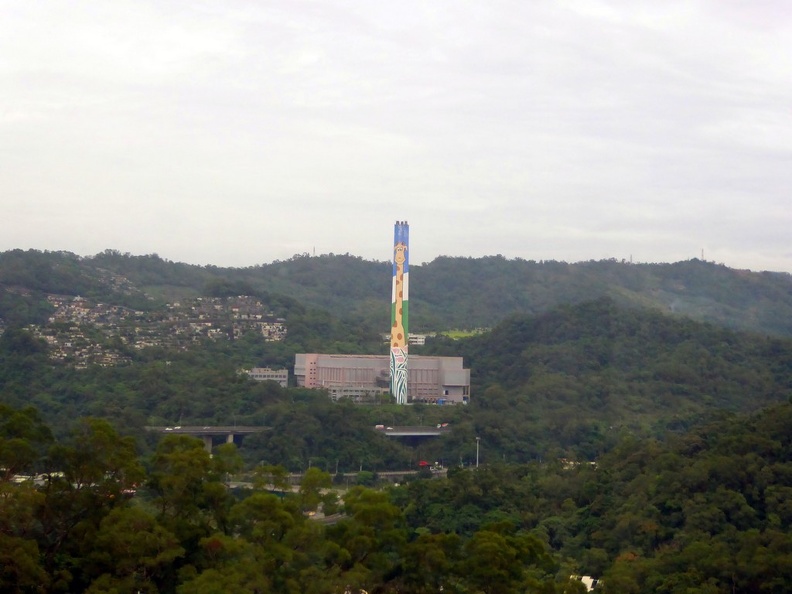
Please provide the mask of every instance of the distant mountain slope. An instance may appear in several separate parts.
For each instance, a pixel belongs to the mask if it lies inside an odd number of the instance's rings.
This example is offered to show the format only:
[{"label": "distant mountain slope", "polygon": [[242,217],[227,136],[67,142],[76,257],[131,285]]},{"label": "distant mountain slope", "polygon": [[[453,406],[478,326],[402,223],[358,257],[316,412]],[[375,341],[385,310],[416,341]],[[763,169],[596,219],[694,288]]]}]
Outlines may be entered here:
[{"label": "distant mountain slope", "polygon": [[22,325],[43,321],[53,309],[46,301],[45,296],[51,294],[86,297],[114,304],[143,309],[151,307],[151,301],[138,286],[124,277],[96,266],[88,260],[67,252],[41,252],[34,250],[14,250],[0,253],[0,319],[11,325]]},{"label": "distant mountain slope", "polygon": [[[624,304],[651,308],[729,327],[792,337],[792,274],[736,270],[696,259],[672,264],[633,264],[611,260],[574,263],[548,261],[538,262],[494,256],[479,258],[440,257],[427,264],[411,266],[410,302],[411,328],[415,332],[462,328],[491,327],[512,313],[539,314],[561,304],[578,303],[605,296]],[[224,272],[269,291],[289,295],[308,305],[322,307],[376,324],[388,319],[390,299],[390,263],[366,261],[347,254],[311,257],[306,255],[258,267]]]},{"label": "distant mountain slope", "polygon": [[[561,304],[579,303],[607,295],[619,303],[650,308],[724,326],[775,335],[792,336],[792,274],[736,270],[696,259],[672,264],[633,264],[612,260],[571,263],[549,261],[539,262],[493,256],[478,258],[440,257],[426,264],[412,266],[410,291],[411,329],[416,332],[463,328],[491,327],[513,313],[539,314]],[[154,255],[134,256],[109,250],[85,259],[62,252],[48,253],[16,250],[0,254],[0,288],[10,289],[24,287],[38,291],[84,293],[89,290],[96,297],[130,301],[133,297],[107,283],[108,272],[127,279],[139,291],[160,301],[204,294],[220,296],[246,293],[271,296],[280,295],[309,307],[324,309],[341,318],[387,328],[390,308],[390,263],[364,260],[348,254],[316,256],[298,255],[290,259],[246,268],[203,267],[171,262]],[[3,298],[0,294],[0,316],[3,316]]]},{"label": "distant mountain slope", "polygon": [[792,398],[792,340],[759,336],[646,310],[622,307],[608,297],[591,302],[564,306],[538,316],[514,315],[489,332],[463,340],[438,339],[428,342],[421,353],[462,355],[472,374],[471,407],[493,415],[491,422],[478,415],[479,432],[495,431],[494,440],[513,441],[529,436],[547,442],[558,440],[567,445],[601,442],[604,429],[623,428],[643,432],[649,429],[683,428],[718,411],[754,411]]},{"label": "distant mountain slope", "polygon": [[439,258],[428,264],[414,268],[411,274],[411,316],[417,328],[427,320],[440,320],[439,326],[464,327],[488,326],[512,313],[542,313],[561,303],[579,303],[607,295],[622,303],[648,307],[722,325],[780,335],[792,335],[792,275],[741,271],[697,260],[668,264],[632,264],[610,260],[574,263],[509,260],[497,256],[477,259]]},{"label": "distant mountain slope", "polygon": [[[493,256],[478,258],[440,257],[429,263],[411,266],[410,304],[411,325],[414,332],[461,328],[491,327],[512,313],[541,313],[563,303],[578,303],[604,296],[611,297],[620,303],[651,308],[725,326],[777,335],[792,336],[792,275],[784,273],[754,272],[733,269],[696,259],[672,264],[633,264],[611,260],[570,263],[550,261],[538,262]],[[314,257],[303,255],[285,261],[244,269],[223,269],[222,273],[271,292],[288,295],[310,306],[326,308],[377,324],[388,319],[390,299],[390,263],[372,262],[348,255],[329,255]]]},{"label": "distant mountain slope", "polygon": [[667,408],[678,395],[704,399],[710,404],[724,408],[752,410],[792,396],[792,342],[788,339],[773,339],[682,318],[673,318],[648,310],[621,307],[609,297],[585,303],[563,306],[536,317],[512,316],[489,333],[470,339],[463,350],[476,370],[478,382],[500,383],[506,386],[525,385],[543,374],[561,374],[573,377],[601,375],[603,380],[614,377],[659,389],[668,395],[669,399],[652,401],[651,406]]}]

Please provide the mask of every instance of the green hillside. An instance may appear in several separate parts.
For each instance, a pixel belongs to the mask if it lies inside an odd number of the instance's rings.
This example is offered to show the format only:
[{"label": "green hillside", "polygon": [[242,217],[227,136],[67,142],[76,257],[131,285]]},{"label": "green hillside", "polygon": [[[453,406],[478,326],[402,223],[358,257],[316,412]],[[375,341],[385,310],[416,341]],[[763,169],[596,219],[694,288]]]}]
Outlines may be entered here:
[{"label": "green hillside", "polygon": [[410,525],[423,526],[429,533],[470,535],[485,525],[517,526],[537,536],[556,553],[564,570],[559,575],[588,574],[602,579],[602,591],[613,594],[676,593],[788,592],[787,576],[792,572],[792,469],[790,465],[792,405],[779,404],[752,415],[734,415],[661,440],[624,436],[612,451],[600,457],[595,464],[577,464],[570,460],[547,459],[522,466],[494,461],[474,472],[451,472],[447,481],[424,481],[410,484],[398,500]]},{"label": "green hillside", "polygon": [[563,303],[578,303],[606,296],[624,304],[653,308],[659,311],[733,327],[780,335],[792,335],[792,277],[788,274],[740,271],[696,259],[672,264],[633,264],[611,260],[574,263],[509,260],[498,256],[478,259],[439,258],[424,266],[415,268],[412,274],[411,297],[417,325],[427,323],[425,319],[435,317],[443,321],[442,327],[464,327],[491,326],[493,319],[499,320],[511,313],[537,314]]},{"label": "green hillside", "polygon": [[417,353],[461,355],[471,370],[471,404],[457,420],[459,424],[444,450],[434,453],[447,459],[470,458],[475,435],[487,444],[489,459],[525,461],[553,454],[594,459],[625,435],[663,435],[667,430],[680,431],[724,412],[752,411],[788,400],[792,395],[792,341],[730,330],[684,318],[671,317],[654,311],[623,307],[607,297],[593,302],[563,306],[539,316],[513,316],[485,334],[461,340],[434,339]]},{"label": "green hillside", "polygon": [[[624,435],[661,436],[667,431],[678,432],[727,412],[753,411],[789,399],[792,394],[792,340],[766,337],[640,309],[622,307],[608,298],[592,302],[562,306],[539,316],[514,316],[485,333],[463,340],[436,338],[415,353],[462,356],[471,370],[472,396],[469,407],[409,406],[346,406],[343,416],[323,393],[256,383],[238,374],[239,369],[264,364],[291,366],[294,354],[309,346],[332,345],[331,336],[344,334],[343,326],[324,325],[321,318],[305,319],[303,328],[282,342],[267,342],[255,333],[233,341],[208,341],[187,350],[147,349],[128,352],[128,364],[77,369],[50,360],[47,346],[21,330],[7,330],[0,339],[0,401],[17,407],[32,403],[51,422],[88,415],[104,417],[132,429],[150,425],[264,424],[278,427],[278,432],[247,441],[246,455],[298,469],[313,459],[328,468],[335,461],[350,469],[364,459],[380,469],[401,466],[416,455],[407,448],[376,446],[369,429],[375,424],[419,424],[449,422],[455,427],[450,436],[423,445],[419,455],[448,463],[473,460],[476,436],[482,439],[485,459],[524,462],[550,457],[593,459],[612,448]],[[318,339],[320,330],[332,333]]]},{"label": "green hillside", "polygon": [[[410,302],[412,330],[417,332],[464,328],[491,327],[512,313],[539,314],[561,304],[572,304],[607,296],[622,304],[638,306],[726,326],[777,335],[792,336],[792,278],[789,274],[735,270],[697,259],[673,264],[633,264],[611,260],[570,263],[549,261],[539,262],[494,256],[478,258],[440,257],[426,264],[411,266]],[[387,309],[390,296],[390,267],[388,263],[370,262],[347,255],[310,257],[306,255],[258,267],[222,272],[268,292],[288,295],[308,305],[344,312],[370,323],[379,323]]]},{"label": "green hillside", "polygon": [[[697,259],[671,264],[633,264],[611,260],[570,263],[550,261],[539,262],[495,256],[478,258],[440,257],[426,264],[412,264],[410,294],[412,331],[420,332],[491,327],[512,313],[539,314],[561,304],[577,303],[607,296],[622,304],[650,308],[666,313],[772,335],[792,336],[792,276],[786,273],[740,271]],[[306,307],[327,310],[337,317],[382,328],[388,325],[390,302],[390,263],[364,260],[351,255],[296,256],[290,259],[246,268],[203,267],[171,262],[155,255],[135,256],[111,250],[84,259],[64,252],[11,251],[0,254],[0,316],[7,324],[39,318],[47,311],[40,298],[46,293],[79,294],[141,308],[198,295],[259,295]]]}]

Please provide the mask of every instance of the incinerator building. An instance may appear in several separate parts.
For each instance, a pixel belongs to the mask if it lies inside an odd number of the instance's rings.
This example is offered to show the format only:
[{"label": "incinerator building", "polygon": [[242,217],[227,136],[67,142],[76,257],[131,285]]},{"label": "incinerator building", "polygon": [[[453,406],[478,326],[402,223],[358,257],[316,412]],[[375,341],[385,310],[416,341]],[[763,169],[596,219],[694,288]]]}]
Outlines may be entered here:
[{"label": "incinerator building", "polygon": [[[372,401],[375,397],[390,394],[390,355],[295,354],[294,374],[298,386],[327,390],[334,400],[346,397],[356,401]],[[459,357],[443,357],[410,355],[406,386],[407,402],[422,402],[434,404],[466,404],[470,396],[470,370],[463,367],[463,359]]]},{"label": "incinerator building", "polygon": [[409,356],[409,224],[405,221],[396,221],[394,232],[391,308],[391,328],[389,340],[389,355],[368,355],[296,354],[294,372],[297,384],[302,387],[327,389],[333,399],[347,397],[356,401],[369,401],[384,394],[391,394],[398,405],[416,402],[440,404],[468,403],[470,395],[470,371],[464,368],[460,357]]}]

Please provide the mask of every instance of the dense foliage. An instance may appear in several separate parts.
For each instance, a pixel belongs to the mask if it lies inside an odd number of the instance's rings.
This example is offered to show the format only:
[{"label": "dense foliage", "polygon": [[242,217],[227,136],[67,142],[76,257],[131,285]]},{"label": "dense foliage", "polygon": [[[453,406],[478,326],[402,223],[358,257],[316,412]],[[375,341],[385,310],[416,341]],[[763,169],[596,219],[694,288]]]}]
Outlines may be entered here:
[{"label": "dense foliage", "polygon": [[484,440],[488,460],[526,461],[551,456],[565,456],[593,460],[626,435],[662,435],[666,430],[681,431],[722,411],[752,411],[792,397],[792,341],[742,333],[648,311],[621,307],[611,300],[603,299],[574,306],[565,306],[536,317],[514,316],[487,333],[463,340],[440,339],[429,342],[421,352],[463,356],[472,376],[471,405],[455,418],[456,426],[444,450],[434,449],[432,455],[454,460],[461,456],[470,461],[475,435]]},{"label": "dense foliage", "polygon": [[[356,486],[344,492],[340,507],[328,473],[313,468],[306,471],[296,494],[287,489],[282,468],[260,465],[246,489],[235,493],[227,485],[228,478],[242,467],[233,445],[220,446],[211,457],[200,440],[182,435],[167,435],[143,464],[135,455],[133,439],[119,436],[106,421],[82,419],[63,440],[55,440],[32,408],[17,410],[2,406],[0,412],[0,555],[0,590],[7,592],[81,592],[218,593],[222,592],[339,594],[344,591],[407,592],[477,592],[504,594],[531,591],[551,594],[578,590],[566,578],[556,579],[558,565],[540,540],[513,524],[501,522],[480,527],[468,537],[435,533],[410,525],[388,494]],[[341,511],[329,525],[308,519],[320,505],[325,512]],[[282,498],[267,491],[286,488]]]},{"label": "dense foliage", "polygon": [[627,437],[594,464],[557,460],[518,466],[493,464],[476,472],[449,472],[449,480],[413,482],[397,496],[410,526],[421,526],[432,533],[474,534],[482,525],[502,521],[532,533],[558,553],[569,573],[583,573],[603,577],[605,592],[636,594],[645,592],[676,593],[789,592],[787,578],[792,571],[792,405],[783,404],[749,417],[735,415],[662,440]]},{"label": "dense foliage", "polygon": [[[516,259],[492,256],[479,258],[439,257],[428,263],[411,265],[411,323],[413,331],[434,331],[461,328],[491,327],[512,313],[537,315],[561,304],[573,304],[607,296],[622,304],[645,307],[730,327],[792,337],[792,276],[786,273],[740,271],[697,259],[671,264],[635,264],[613,260],[573,263]],[[174,263],[155,255],[135,256],[111,250],[84,259],[65,252],[11,251],[0,254],[0,318],[33,320],[37,307],[12,290],[19,286],[30,290],[34,299],[46,292],[87,295],[144,306],[138,298],[144,293],[158,303],[188,296],[243,294],[266,296],[271,300],[286,299],[285,309],[297,302],[306,307],[333,312],[338,318],[381,328],[387,325],[390,293],[390,263],[367,261],[351,255],[295,255],[292,259],[246,268],[225,268]],[[127,279],[139,294],[134,298],[106,281],[107,272]]]},{"label": "dense foliage", "polygon": [[[164,437],[148,457],[138,459],[132,438],[120,436],[107,422],[83,418],[62,438],[55,438],[34,410],[0,406],[0,555],[0,590],[12,592],[220,592],[337,593],[364,588],[371,592],[427,593],[440,591],[460,593],[581,592],[581,584],[567,580],[571,575],[588,574],[601,578],[600,590],[607,593],[674,593],[787,592],[786,578],[792,571],[792,404],[783,404],[749,417],[733,416],[663,440],[626,438],[594,465],[557,459],[521,465],[491,464],[474,469],[450,469],[447,478],[419,478],[381,492],[355,486],[339,493],[331,489],[331,475],[316,468],[305,470],[299,490],[279,498],[268,491],[287,488],[285,471],[277,466],[259,465],[244,489],[230,490],[227,480],[243,466],[233,445],[219,446],[211,458],[199,440],[178,434]],[[333,517],[327,523],[309,519],[317,507]]]}]

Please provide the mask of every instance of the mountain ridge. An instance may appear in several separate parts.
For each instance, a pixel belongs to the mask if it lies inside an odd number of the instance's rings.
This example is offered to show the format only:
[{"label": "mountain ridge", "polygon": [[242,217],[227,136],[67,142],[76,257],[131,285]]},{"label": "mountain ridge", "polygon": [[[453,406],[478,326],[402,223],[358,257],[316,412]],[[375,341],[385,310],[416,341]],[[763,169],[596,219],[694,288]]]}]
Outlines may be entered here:
[{"label": "mountain ridge", "polygon": [[[512,313],[539,314],[561,304],[578,303],[607,296],[627,306],[640,306],[733,328],[781,336],[792,336],[792,274],[739,270],[697,259],[668,264],[634,264],[614,259],[573,263],[509,259],[499,256],[472,258],[441,256],[430,262],[411,266],[411,330],[424,332],[491,327]],[[297,255],[290,259],[244,268],[223,268],[170,262],[155,255],[137,256],[108,250],[87,258],[67,253],[12,250],[0,254],[0,316],[8,321],[8,310],[21,299],[8,297],[20,287],[33,292],[33,296],[70,291],[137,307],[149,307],[182,297],[221,293],[281,296],[309,307],[330,311],[341,318],[385,326],[389,317],[391,272],[389,262],[369,261],[349,254]],[[127,280],[133,289],[120,287]]]}]

